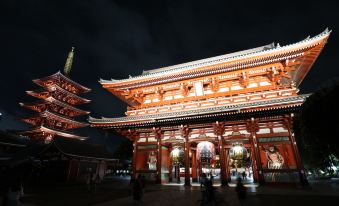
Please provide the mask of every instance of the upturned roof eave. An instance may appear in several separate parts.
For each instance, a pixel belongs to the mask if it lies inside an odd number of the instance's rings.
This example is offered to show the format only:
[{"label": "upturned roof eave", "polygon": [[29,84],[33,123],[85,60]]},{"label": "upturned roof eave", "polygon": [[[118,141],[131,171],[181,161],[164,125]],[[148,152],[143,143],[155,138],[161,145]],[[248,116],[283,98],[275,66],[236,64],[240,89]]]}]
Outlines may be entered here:
[{"label": "upturned roof eave", "polygon": [[89,137],[81,136],[74,134],[63,131],[58,130],[46,127],[47,126],[37,126],[39,127],[34,127],[28,130],[25,130],[18,133],[21,134],[25,134],[32,133],[40,131],[48,132],[51,133],[68,138],[83,139],[85,139]]},{"label": "upturned roof eave", "polygon": [[[227,59],[227,55],[231,55],[229,54],[218,56],[219,58],[212,63],[208,64],[210,60],[217,57],[213,57],[201,60],[180,64],[179,65],[185,65],[189,68],[181,68],[183,67],[176,68],[178,65],[173,65],[173,70],[167,70],[159,72],[152,73],[144,75],[140,75],[126,79],[116,80],[113,79],[109,80],[100,79],[99,81],[103,86],[108,85],[114,87],[114,85],[118,85],[123,84],[121,85],[132,83],[133,81],[154,78],[159,78],[165,75],[177,73],[195,69],[203,66],[207,66],[215,64],[224,63],[231,61],[241,61],[242,59],[253,58],[258,57],[264,55],[276,53],[283,52],[283,51],[297,49],[301,47],[305,47],[321,40],[326,39],[330,35],[331,31],[326,28],[323,32],[311,38],[307,38],[301,41],[283,46],[277,46],[273,48],[261,51],[254,52],[237,56]],[[206,61],[201,63],[206,65],[191,66],[191,65],[199,61]],[[223,62],[222,58],[226,58]],[[169,67],[164,67],[167,68]]]},{"label": "upturned roof eave", "polygon": [[90,92],[91,90],[91,89],[84,86],[72,80],[64,75],[59,71],[57,73],[44,77],[35,79],[33,80],[32,81],[40,86],[43,86],[40,83],[40,81],[44,81],[48,79],[54,78],[59,76],[60,77],[64,79],[75,86],[81,89],[83,91],[80,93]]},{"label": "upturned roof eave", "polygon": [[54,118],[61,119],[64,121],[79,125],[83,127],[89,126],[89,124],[87,123],[82,122],[74,120],[60,114],[56,114],[47,110],[46,111],[38,113],[32,116],[26,117],[20,117],[19,119],[24,121],[25,119],[40,118],[44,118],[46,116],[50,116]]}]

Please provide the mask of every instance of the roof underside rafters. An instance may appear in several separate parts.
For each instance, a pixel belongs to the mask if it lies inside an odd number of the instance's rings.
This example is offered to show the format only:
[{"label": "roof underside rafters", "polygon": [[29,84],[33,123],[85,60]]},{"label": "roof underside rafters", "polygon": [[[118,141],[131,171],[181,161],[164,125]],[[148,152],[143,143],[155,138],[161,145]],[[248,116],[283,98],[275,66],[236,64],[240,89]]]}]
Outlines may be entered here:
[{"label": "roof underside rafters", "polygon": [[44,112],[39,113],[35,116],[28,117],[24,118],[21,118],[21,120],[27,123],[34,125],[39,124],[45,120],[52,120],[56,122],[64,122],[70,125],[73,125],[74,129],[75,128],[85,127],[89,125],[86,123],[76,121],[61,115],[52,113],[53,112],[48,111],[44,111]]},{"label": "roof underside rafters", "polygon": [[38,101],[30,103],[18,103],[22,106],[26,108],[31,109],[38,112],[42,112],[46,110],[50,110],[51,108],[49,107],[53,106],[57,106],[63,110],[68,110],[73,112],[70,116],[74,117],[72,116],[85,115],[90,113],[90,112],[79,109],[70,105],[64,103],[52,97],[48,97],[48,98]]},{"label": "roof underside rafters", "polygon": [[102,119],[89,118],[89,121],[92,127],[104,127],[102,128],[110,127],[114,128],[127,127],[135,127],[148,125],[149,126],[153,126],[161,124],[171,123],[175,123],[181,121],[195,121],[208,118],[228,117],[237,116],[245,114],[259,113],[266,113],[271,111],[284,110],[294,110],[302,105],[302,104],[309,95],[301,95],[299,96],[295,96],[282,98],[278,98],[269,100],[262,100],[254,102],[232,104],[224,106],[218,106],[207,108],[188,110],[166,113],[161,113],[157,114],[136,116],[132,116],[117,118],[100,118]]},{"label": "roof underside rafters", "polygon": [[60,83],[60,80],[62,80],[66,82],[76,88],[77,93],[83,93],[91,91],[92,90],[88,88],[83,86],[76,82],[63,75],[59,70],[58,72],[52,75],[38,79],[33,80],[33,82],[39,85],[39,86],[46,87],[45,83],[48,81],[56,81],[56,83]]},{"label": "roof underside rafters", "polygon": [[53,85],[54,88],[49,87],[48,90],[40,89],[41,90],[30,91],[26,91],[27,94],[34,97],[42,99],[45,99],[54,95],[55,96],[58,92],[62,93],[69,98],[71,98],[75,100],[67,103],[74,105],[82,104],[90,102],[90,100],[83,98],[68,91],[62,88],[57,85]]},{"label": "roof underside rafters", "polygon": [[82,139],[86,139],[87,137],[76,135],[68,132],[57,130],[58,129],[49,128],[45,126],[38,126],[40,127],[35,127],[28,130],[22,131],[17,133],[21,134],[19,135],[28,136],[37,136],[56,135],[65,137],[70,138]]}]

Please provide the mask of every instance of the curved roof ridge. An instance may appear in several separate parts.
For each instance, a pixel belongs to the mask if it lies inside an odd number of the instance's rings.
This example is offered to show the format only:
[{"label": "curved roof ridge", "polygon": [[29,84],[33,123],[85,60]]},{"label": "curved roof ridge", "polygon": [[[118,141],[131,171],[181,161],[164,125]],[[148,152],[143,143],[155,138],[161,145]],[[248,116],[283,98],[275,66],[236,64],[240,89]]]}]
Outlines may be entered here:
[{"label": "curved roof ridge", "polygon": [[[152,70],[149,71],[158,71],[154,72],[143,74],[125,79],[116,80],[112,79],[110,80],[106,80],[100,79],[99,83],[104,84],[117,83],[125,81],[142,79],[148,77],[157,77],[162,75],[165,73],[169,74],[170,73],[175,73],[179,71],[181,72],[190,70],[195,68],[198,66],[207,66],[212,65],[218,62],[224,61],[225,62],[237,60],[247,57],[252,57],[256,55],[261,55],[273,52],[281,51],[293,47],[311,43],[313,41],[317,41],[325,36],[327,36],[332,32],[326,28],[323,32],[313,37],[308,37],[300,41],[282,46],[278,44],[276,45],[268,44],[272,46],[267,49],[263,49],[267,45],[260,47],[243,51],[240,51],[228,54],[207,58],[200,60],[185,63],[161,68]],[[259,49],[262,48],[262,50]]]},{"label": "curved roof ridge", "polygon": [[85,91],[83,92],[87,92],[91,91],[91,89],[84,86],[78,83],[67,77],[60,72],[60,70],[54,74],[44,77],[32,80],[32,81],[36,83],[37,81],[46,79],[51,78],[55,76],[58,76],[59,74],[60,77],[65,79],[71,83],[77,86],[83,90]]}]

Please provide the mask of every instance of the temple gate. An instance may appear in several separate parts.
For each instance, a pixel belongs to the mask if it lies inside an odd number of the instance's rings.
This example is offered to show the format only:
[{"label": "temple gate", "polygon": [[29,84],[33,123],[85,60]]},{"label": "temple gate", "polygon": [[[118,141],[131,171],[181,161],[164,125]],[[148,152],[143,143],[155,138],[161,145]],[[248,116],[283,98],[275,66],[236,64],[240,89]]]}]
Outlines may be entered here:
[{"label": "temple gate", "polygon": [[[298,87],[325,45],[331,31],[326,30],[320,34],[293,44],[282,46],[278,44],[271,44],[248,50],[143,72],[142,75],[120,80],[99,80],[103,87],[129,105],[125,117],[115,118],[103,118],[99,119],[90,117],[89,121],[92,127],[96,127],[115,132],[130,139],[133,143],[133,176],[143,174],[149,179],[161,183],[180,180],[180,175],[184,180],[186,186],[198,180],[198,176],[210,170],[219,171],[217,175],[224,186],[241,172],[245,172],[252,177],[254,182],[265,183],[285,183],[306,182],[306,177],[298,151],[292,126],[294,114],[298,111],[308,95],[298,95]],[[208,145],[211,149],[199,149],[201,143]],[[181,147],[181,152],[176,150]]]}]

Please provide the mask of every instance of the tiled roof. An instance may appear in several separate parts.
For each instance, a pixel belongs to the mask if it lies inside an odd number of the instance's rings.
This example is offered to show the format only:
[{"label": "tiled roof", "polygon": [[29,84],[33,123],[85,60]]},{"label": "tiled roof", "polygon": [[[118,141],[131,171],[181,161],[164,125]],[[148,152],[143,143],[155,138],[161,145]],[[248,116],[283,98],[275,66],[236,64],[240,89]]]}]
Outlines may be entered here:
[{"label": "tiled roof", "polygon": [[182,72],[190,70],[201,67],[209,66],[217,64],[229,62],[234,61],[238,61],[247,58],[252,58],[258,56],[267,55],[273,53],[283,52],[289,50],[300,50],[301,47],[307,47],[312,44],[324,38],[328,37],[331,32],[327,29],[321,33],[311,38],[307,38],[299,42],[283,46],[278,45],[269,47],[266,50],[265,47],[258,47],[261,49],[247,50],[242,52],[238,52],[200,60],[172,66],[157,69],[152,72],[144,72],[144,74],[133,77],[127,79],[115,80],[114,79],[110,80],[106,80],[100,79],[99,83],[103,84],[126,83],[136,80],[140,80],[146,78],[160,78],[160,76]]},{"label": "tiled roof", "polygon": [[83,86],[76,82],[65,76],[59,71],[58,72],[52,75],[45,77],[33,80],[33,82],[38,83],[36,84],[40,84],[37,82],[47,80],[53,78],[61,78],[72,84],[80,89],[84,92],[88,92],[92,90],[88,88],[84,86]]},{"label": "tiled roof", "polygon": [[62,114],[56,114],[47,110],[46,111],[39,113],[34,116],[23,118],[20,119],[24,119],[37,118],[42,117],[40,118],[52,117],[54,119],[60,119],[66,122],[68,122],[79,125],[84,126],[88,126],[88,124],[84,122],[80,122],[69,118],[69,117],[61,115]]},{"label": "tiled roof", "polygon": [[87,137],[77,135],[72,133],[68,131],[63,131],[46,127],[47,126],[37,126],[39,127],[34,127],[30,129],[18,132],[20,134],[24,135],[24,136],[29,134],[43,132],[49,133],[64,137],[71,138],[79,139],[83,140],[87,138]]},{"label": "tiled roof", "polygon": [[70,110],[75,111],[80,113],[89,114],[90,112],[82,110],[65,103],[58,100],[51,96],[49,98],[43,99],[39,101],[28,103],[18,103],[22,106],[26,106],[43,105],[47,105],[53,103],[59,106],[70,109]]},{"label": "tiled roof", "polygon": [[18,136],[14,135],[10,133],[6,132],[0,130],[0,144],[12,146],[21,147],[26,147],[27,144],[29,144],[29,140],[27,140]]}]

